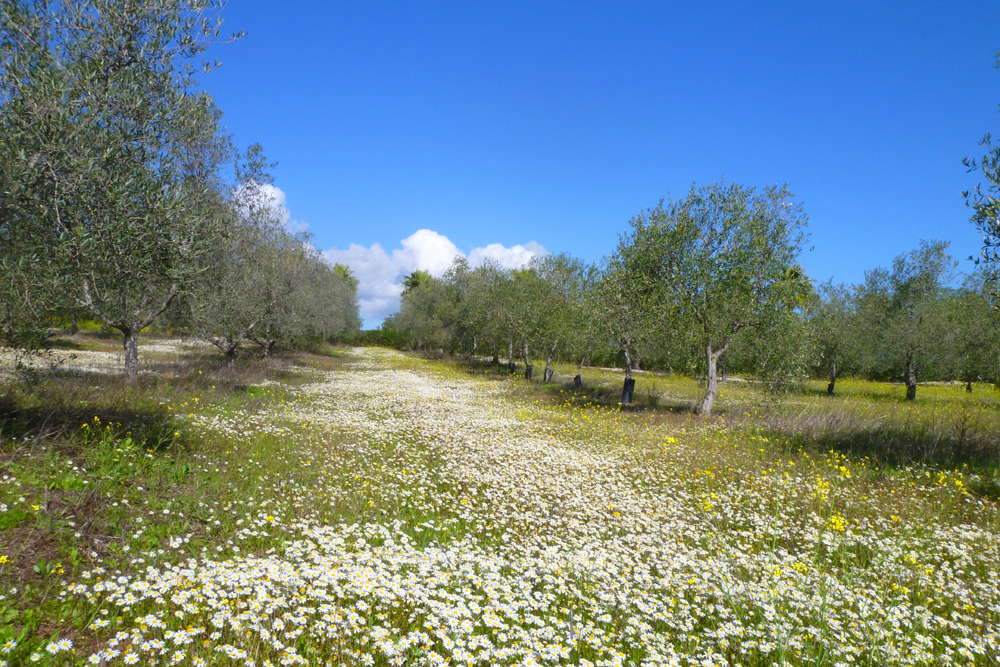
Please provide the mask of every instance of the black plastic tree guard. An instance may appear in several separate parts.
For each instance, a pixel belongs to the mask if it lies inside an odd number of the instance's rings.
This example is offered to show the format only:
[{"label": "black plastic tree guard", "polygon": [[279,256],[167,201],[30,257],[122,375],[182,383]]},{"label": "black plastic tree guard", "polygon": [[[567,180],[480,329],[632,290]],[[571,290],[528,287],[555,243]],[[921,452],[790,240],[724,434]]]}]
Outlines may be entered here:
[{"label": "black plastic tree guard", "polygon": [[622,394],[622,403],[627,404],[632,402],[634,394],[635,380],[630,378],[631,379],[625,379]]}]

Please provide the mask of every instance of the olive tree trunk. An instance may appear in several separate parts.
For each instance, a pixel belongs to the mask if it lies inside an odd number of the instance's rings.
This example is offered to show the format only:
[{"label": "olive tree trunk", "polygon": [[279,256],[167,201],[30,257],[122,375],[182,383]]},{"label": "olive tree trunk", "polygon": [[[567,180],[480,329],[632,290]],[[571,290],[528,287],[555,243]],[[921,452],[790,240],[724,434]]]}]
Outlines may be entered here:
[{"label": "olive tree trunk", "polygon": [[911,401],[915,400],[916,392],[917,388],[916,371],[915,365],[911,362],[907,364],[906,377],[906,400]]},{"label": "olive tree trunk", "polygon": [[123,343],[125,362],[125,373],[128,380],[135,383],[138,379],[139,362],[138,357],[138,334],[147,327],[170,306],[174,298],[180,291],[179,284],[172,285],[165,299],[157,306],[146,312],[146,316],[140,320],[144,310],[149,306],[150,297],[143,300],[128,319],[114,319],[110,317],[96,304],[91,295],[89,282],[85,280],[82,287],[83,295],[82,305],[85,306],[108,326],[121,332],[123,336]]},{"label": "olive tree trunk", "polygon": [[551,368],[552,359],[558,345],[558,339],[556,339],[547,357],[543,380],[547,383],[552,382],[554,372]]},{"label": "olive tree trunk", "polygon": [[574,386],[580,389],[583,385],[582,376],[582,369],[586,359],[587,354],[583,354],[578,366],[578,372],[574,379]]},{"label": "olive tree trunk", "polygon": [[631,403],[633,399],[635,382],[632,376],[632,360],[629,347],[627,345],[624,347],[625,363],[625,378],[623,386],[621,404],[627,404]]},{"label": "olive tree trunk", "polygon": [[708,377],[706,392],[701,404],[699,411],[700,415],[707,416],[711,413],[712,408],[718,392],[718,372],[719,360],[728,349],[734,339],[730,338],[722,347],[717,350],[713,348],[711,342],[707,343],[706,350]]},{"label": "olive tree trunk", "polygon": [[239,348],[243,341],[248,338],[253,340],[253,333],[256,326],[272,313],[272,309],[279,299],[275,298],[270,301],[261,313],[259,317],[247,325],[241,330],[222,336],[212,336],[209,341],[223,352],[228,365],[233,367],[237,357]]},{"label": "olive tree trunk", "polygon": [[237,352],[239,345],[239,341],[219,341],[213,340],[212,342],[223,352],[227,365],[230,367],[234,366],[237,356]]},{"label": "olive tree trunk", "polygon": [[131,381],[137,380],[138,376],[138,330],[127,326],[120,328],[123,335],[123,340],[125,363],[125,373],[127,378]]},{"label": "olive tree trunk", "polygon": [[704,397],[699,411],[702,416],[706,416],[710,414],[716,397],[718,388],[717,365],[717,357],[711,353],[711,349],[709,346],[709,352],[707,356],[708,368],[708,379],[706,393]]},{"label": "olive tree trunk", "polygon": [[209,341],[218,348],[223,354],[228,366],[234,366],[238,354],[238,350],[244,337],[227,338],[229,337],[213,337]]},{"label": "olive tree trunk", "polygon": [[279,339],[261,338],[253,337],[252,339],[261,349],[261,358],[265,358],[270,357]]}]

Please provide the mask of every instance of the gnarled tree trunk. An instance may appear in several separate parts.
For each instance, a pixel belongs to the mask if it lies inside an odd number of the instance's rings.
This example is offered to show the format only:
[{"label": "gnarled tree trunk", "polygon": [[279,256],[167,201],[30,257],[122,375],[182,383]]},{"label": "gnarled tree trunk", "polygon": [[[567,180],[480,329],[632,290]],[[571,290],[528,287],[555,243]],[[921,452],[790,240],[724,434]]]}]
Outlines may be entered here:
[{"label": "gnarled tree trunk", "polygon": [[138,335],[139,331],[135,328],[123,325],[118,328],[123,333],[123,341],[125,361],[125,371],[127,378],[131,381],[137,380],[138,376]]},{"label": "gnarled tree trunk", "polygon": [[278,340],[276,339],[263,339],[253,338],[254,342],[261,348],[261,357],[264,358],[271,356]]},{"label": "gnarled tree trunk", "polygon": [[166,298],[157,306],[150,309],[144,319],[138,319],[149,305],[150,297],[143,300],[131,317],[127,316],[121,319],[114,319],[104,312],[93,299],[91,295],[89,282],[85,280],[82,285],[83,297],[81,304],[85,306],[109,327],[120,331],[123,335],[123,342],[125,361],[125,370],[126,376],[130,382],[136,382],[138,378],[138,335],[166,310],[180,290],[179,285],[172,285]]},{"label": "gnarled tree trunk", "polygon": [[906,381],[906,400],[911,401],[915,400],[917,387],[916,370],[912,362],[907,364]]},{"label": "gnarled tree trunk", "polygon": [[213,339],[212,343],[216,345],[223,353],[227,363],[227,365],[231,367],[235,365],[238,350],[241,340]]}]

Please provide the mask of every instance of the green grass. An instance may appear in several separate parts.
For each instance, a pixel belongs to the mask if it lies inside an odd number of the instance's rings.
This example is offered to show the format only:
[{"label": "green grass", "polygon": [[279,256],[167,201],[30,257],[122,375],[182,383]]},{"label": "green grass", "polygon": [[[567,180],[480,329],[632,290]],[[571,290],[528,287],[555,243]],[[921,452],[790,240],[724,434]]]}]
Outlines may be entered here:
[{"label": "green grass", "polygon": [[[992,385],[976,384],[972,393],[966,393],[964,384],[932,384],[919,386],[916,401],[906,401],[903,385],[850,379],[838,380],[834,396],[826,395],[826,381],[807,381],[801,388],[779,395],[769,392],[758,382],[734,379],[722,383],[713,418],[752,432],[762,431],[786,442],[788,448],[824,452],[831,450],[856,458],[868,458],[889,466],[923,465],[950,468],[971,467],[973,471],[991,479],[997,478],[1000,459],[1000,389]],[[697,381],[682,375],[637,374],[634,401],[626,410],[684,417],[695,413],[705,387]],[[554,384],[538,384],[540,391],[585,405],[617,407],[621,399],[622,371],[583,368],[583,390],[571,385],[576,366],[558,364]],[[469,367],[469,372],[492,377],[506,377],[506,367],[499,371],[487,363]]]},{"label": "green grass", "polygon": [[[184,617],[163,616],[171,632],[204,626],[206,640],[279,661],[282,654],[230,627],[211,640],[211,608],[255,610],[256,593],[244,588],[221,604],[195,575],[208,561],[252,573],[273,562],[292,564],[306,574],[300,583],[267,584],[291,618],[320,609],[309,597],[337,593],[336,613],[362,613],[359,630],[335,636],[296,635],[287,644],[316,664],[355,664],[374,651],[376,627],[426,634],[406,660],[416,662],[430,650],[449,656],[449,634],[435,635],[436,614],[402,596],[383,607],[344,580],[331,590],[323,576],[355,558],[374,577],[386,558],[396,574],[444,605],[458,599],[484,606],[504,586],[525,586],[524,606],[544,598],[547,606],[510,622],[521,629],[507,635],[487,625],[475,631],[495,644],[517,646],[514,634],[579,622],[601,632],[568,648],[570,661],[607,659],[606,646],[628,647],[626,660],[640,660],[662,640],[695,657],[721,629],[722,614],[752,631],[771,632],[771,613],[791,620],[794,636],[804,623],[816,623],[819,640],[769,649],[732,650],[729,663],[880,664],[889,655],[907,656],[925,634],[938,655],[965,629],[996,621],[992,598],[969,599],[955,592],[991,580],[993,543],[974,544],[1000,529],[995,504],[999,393],[990,387],[921,386],[916,403],[906,403],[898,386],[841,380],[832,398],[818,381],[779,400],[749,381],[724,383],[717,416],[703,420],[690,410],[702,389],[686,377],[639,375],[634,406],[619,406],[620,372],[583,369],[584,389],[572,387],[573,366],[558,366],[556,384],[529,383],[493,368],[377,352],[358,353],[330,347],[228,366],[209,352],[152,355],[139,386],[97,373],[47,375],[34,384],[10,383],[0,402],[0,645],[6,664],[80,665],[118,632],[135,632],[143,614],[172,609]],[[963,630],[913,628],[909,636],[891,634],[883,650],[828,624],[838,617],[796,607],[798,594],[822,596],[827,581],[848,591],[871,589],[886,606],[919,604]],[[171,599],[124,604],[94,582],[140,581],[149,567],[159,573],[150,581],[174,581],[173,595],[199,590],[193,609]],[[636,594],[672,610],[654,625],[650,648],[628,633],[629,626],[653,613],[636,607]],[[577,532],[591,541],[584,553],[617,555],[597,569],[567,564]],[[107,341],[82,338],[63,350],[99,348]],[[846,607],[872,624],[863,602],[845,598]],[[235,664],[207,648],[199,655],[213,665]],[[73,651],[47,652],[58,639],[72,639]],[[756,591],[748,598],[734,592],[735,581]],[[628,596],[614,588],[620,580],[636,587]],[[733,581],[714,580],[720,568],[732,573]],[[670,517],[655,513],[675,506],[685,511]],[[685,529],[656,528],[683,518]],[[673,625],[675,616],[692,622],[684,631]],[[480,406],[466,415],[454,415],[469,402]],[[772,606],[758,600],[771,586]]]},{"label": "green grass", "polygon": [[[129,554],[155,551],[172,539],[184,541],[181,547],[161,554],[165,563],[189,556],[233,554],[228,541],[241,527],[231,509],[256,495],[265,480],[310,475],[287,456],[288,442],[264,433],[242,440],[211,436],[192,427],[193,417],[209,414],[257,413],[291,400],[289,388],[310,378],[308,366],[331,369],[344,355],[326,348],[323,355],[289,354],[269,361],[249,360],[232,369],[213,356],[145,355],[146,363],[157,372],[143,376],[136,387],[119,378],[95,373],[65,375],[58,371],[32,384],[10,383],[0,400],[0,520],[0,644],[19,638],[17,650],[0,658],[21,665],[55,635],[72,636],[90,620],[93,611],[65,599],[60,582],[99,562],[110,571],[133,568]],[[108,351],[109,341],[77,336],[57,349]],[[272,545],[268,537],[247,542],[242,549],[264,549]],[[253,452],[251,464],[232,459],[238,451]],[[222,498],[229,511],[215,509]]]}]

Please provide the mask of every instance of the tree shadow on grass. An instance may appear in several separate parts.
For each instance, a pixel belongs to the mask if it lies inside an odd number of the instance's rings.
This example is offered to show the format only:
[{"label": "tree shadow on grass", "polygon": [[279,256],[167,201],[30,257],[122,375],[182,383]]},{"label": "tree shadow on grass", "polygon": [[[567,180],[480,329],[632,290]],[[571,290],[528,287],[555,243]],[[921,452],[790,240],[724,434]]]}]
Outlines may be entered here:
[{"label": "tree shadow on grass", "polygon": [[[579,407],[588,407],[604,409],[617,409],[629,413],[664,413],[688,416],[699,415],[699,405],[696,401],[667,397],[654,393],[638,382],[631,403],[622,404],[622,387],[587,383],[578,387],[573,380],[565,381],[542,382],[541,377],[544,372],[544,366],[540,366],[531,381],[531,386],[542,391],[551,398],[571,403]],[[478,360],[460,362],[461,367],[471,376],[498,379],[514,377],[524,378],[524,365],[515,363],[512,368],[504,361],[494,362]],[[722,407],[713,412],[716,416],[725,414],[728,408]]]},{"label": "tree shadow on grass", "polygon": [[265,390],[259,385],[276,382],[294,384],[312,379],[301,370],[317,359],[330,368],[341,365],[340,359],[315,356],[306,352],[279,353],[263,359],[256,355],[245,355],[229,365],[222,355],[199,352],[168,361],[143,362],[143,371],[134,384],[121,374],[98,372],[91,369],[62,365],[40,370],[0,388],[0,446],[15,438],[50,441],[71,449],[77,441],[93,440],[96,431],[116,434],[147,450],[162,451],[172,446],[188,444],[185,425],[168,406],[170,402],[184,402],[193,397],[216,397],[225,402],[235,402],[251,410],[275,390]]},{"label": "tree shadow on grass", "polygon": [[78,341],[68,337],[57,337],[48,339],[46,342],[50,348],[54,349],[63,350],[80,351],[85,349]]},{"label": "tree shadow on grass", "polygon": [[0,396],[0,444],[26,440],[50,442],[67,449],[85,446],[99,436],[129,438],[138,446],[146,450],[162,451],[180,442],[183,429],[166,407],[158,405],[138,387],[130,387],[120,382],[101,377],[102,385],[95,386],[93,377],[75,375],[50,381],[30,392],[9,391]]},{"label": "tree shadow on grass", "polygon": [[[641,384],[637,383],[632,403],[622,404],[622,388],[603,385],[585,385],[578,388],[573,382],[563,383],[546,385],[544,390],[553,395],[561,394],[562,399],[580,406],[592,406],[610,409],[619,409],[624,412],[637,413],[646,413],[651,412],[690,416],[699,415],[699,404],[689,400],[670,398],[644,390]],[[725,409],[715,411],[716,416],[725,414]]]},{"label": "tree shadow on grass", "polygon": [[[769,434],[785,440],[792,450],[803,450],[813,454],[824,455],[832,451],[844,455],[853,460],[869,460],[882,467],[900,469],[912,466],[923,466],[946,469],[963,469],[992,479],[997,478],[1000,459],[1000,435],[978,423],[957,419],[953,421],[933,424],[915,422],[893,423],[867,421],[860,416],[842,412],[796,419],[767,416],[748,425],[761,427]],[[982,494],[997,498],[1000,489],[992,481],[981,488]]]}]

